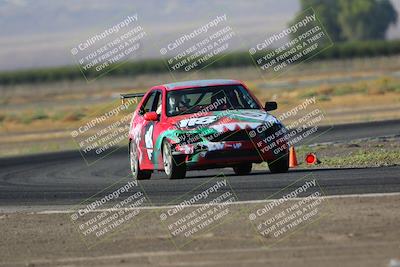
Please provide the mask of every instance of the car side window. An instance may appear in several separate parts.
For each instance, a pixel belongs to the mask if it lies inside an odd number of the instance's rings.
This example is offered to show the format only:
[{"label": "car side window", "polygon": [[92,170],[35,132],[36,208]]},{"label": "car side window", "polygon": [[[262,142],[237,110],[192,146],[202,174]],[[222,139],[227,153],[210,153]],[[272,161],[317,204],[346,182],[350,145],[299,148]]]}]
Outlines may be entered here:
[{"label": "car side window", "polygon": [[159,115],[161,114],[162,108],[162,94],[159,90],[158,92],[157,90],[155,100],[153,104],[153,108],[152,111],[154,111]]},{"label": "car side window", "polygon": [[150,111],[152,111],[154,100],[156,96],[156,92],[152,92],[145,101],[142,106],[140,110],[140,114],[142,115]]}]

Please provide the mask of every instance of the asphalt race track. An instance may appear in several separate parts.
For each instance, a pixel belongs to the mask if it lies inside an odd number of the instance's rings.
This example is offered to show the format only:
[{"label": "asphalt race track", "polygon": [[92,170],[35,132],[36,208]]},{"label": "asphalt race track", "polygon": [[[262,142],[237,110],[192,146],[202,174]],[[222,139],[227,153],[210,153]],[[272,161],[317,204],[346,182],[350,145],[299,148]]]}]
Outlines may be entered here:
[{"label": "asphalt race track", "polygon": [[[0,206],[75,205],[119,181],[125,177],[129,178],[129,167],[127,150],[122,148],[91,166],[87,166],[79,152],[75,151],[14,158],[0,159]],[[205,171],[196,171],[188,172],[188,177],[184,180],[168,180],[161,172],[153,174],[152,179],[140,182],[152,203],[158,205],[170,204],[174,200],[215,176],[223,173],[228,179],[239,200],[258,200],[265,199],[286,186],[312,172],[327,195],[359,194],[366,193],[400,192],[400,167],[333,169],[301,170],[293,170],[285,174],[272,174],[267,171],[256,171],[249,175],[236,177],[230,169],[221,169]],[[392,135],[400,135],[400,120],[336,126],[331,128],[312,142],[319,142],[346,141],[351,139]]]}]

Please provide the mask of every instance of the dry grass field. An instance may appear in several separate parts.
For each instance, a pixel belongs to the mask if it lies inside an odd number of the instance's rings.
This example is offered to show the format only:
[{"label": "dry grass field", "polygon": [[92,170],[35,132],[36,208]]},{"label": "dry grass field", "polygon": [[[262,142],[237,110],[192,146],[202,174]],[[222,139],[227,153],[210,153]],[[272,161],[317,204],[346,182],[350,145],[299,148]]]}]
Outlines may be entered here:
[{"label": "dry grass field", "polygon": [[[280,108],[272,114],[277,115],[290,109],[310,97],[315,97],[318,105],[329,117],[326,123],[335,124],[400,118],[400,56],[388,57],[303,63],[293,67],[279,77],[262,76],[254,67],[201,71],[190,76],[180,75],[173,76],[178,80],[220,78],[230,78],[243,80],[261,101],[274,100],[278,102]],[[80,125],[102,111],[119,104],[118,93],[135,92],[144,92],[154,85],[173,81],[173,77],[168,74],[146,75],[129,78],[105,78],[89,83],[83,81],[68,81],[44,84],[26,84],[0,87],[0,156],[7,156],[74,149],[78,148],[70,136],[70,130]]]}]

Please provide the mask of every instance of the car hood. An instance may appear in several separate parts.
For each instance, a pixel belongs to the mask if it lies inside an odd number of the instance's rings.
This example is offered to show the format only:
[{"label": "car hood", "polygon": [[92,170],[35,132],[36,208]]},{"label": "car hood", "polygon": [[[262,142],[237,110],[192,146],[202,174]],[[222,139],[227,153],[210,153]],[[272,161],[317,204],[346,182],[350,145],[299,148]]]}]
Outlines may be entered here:
[{"label": "car hood", "polygon": [[234,131],[245,129],[249,130],[254,129],[265,123],[280,123],[277,119],[263,110],[245,109],[241,110],[228,110],[203,113],[188,114],[171,117],[168,118],[169,123],[173,124],[178,130],[195,130],[201,128],[207,128],[216,130],[217,132]]}]

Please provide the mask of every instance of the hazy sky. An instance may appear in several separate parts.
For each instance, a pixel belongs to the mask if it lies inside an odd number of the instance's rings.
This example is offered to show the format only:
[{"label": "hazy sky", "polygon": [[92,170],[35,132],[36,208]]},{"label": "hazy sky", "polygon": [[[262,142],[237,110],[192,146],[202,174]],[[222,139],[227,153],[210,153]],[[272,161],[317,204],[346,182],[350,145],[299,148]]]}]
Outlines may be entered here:
[{"label": "hazy sky", "polygon": [[[132,1],[120,0],[70,0],[66,1],[56,0],[0,0],[0,70],[74,64],[69,50],[81,41],[115,24],[128,15],[138,13],[140,23],[148,34],[143,44],[146,49],[142,52],[141,57],[150,57],[159,56],[158,50],[166,41],[178,36],[183,32],[193,29],[201,25],[217,15],[227,14],[230,24],[240,36],[240,42],[234,43],[233,48],[247,48],[256,39],[282,29],[299,9],[298,0],[259,0],[245,1],[171,0],[167,1],[159,0]],[[392,28],[389,32],[389,38],[400,38],[400,26]],[[400,0],[393,0],[396,9],[400,11]]]}]

